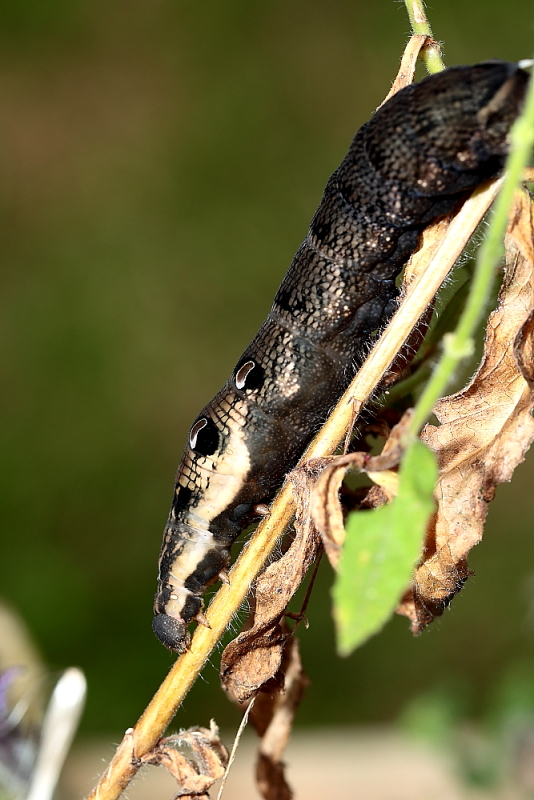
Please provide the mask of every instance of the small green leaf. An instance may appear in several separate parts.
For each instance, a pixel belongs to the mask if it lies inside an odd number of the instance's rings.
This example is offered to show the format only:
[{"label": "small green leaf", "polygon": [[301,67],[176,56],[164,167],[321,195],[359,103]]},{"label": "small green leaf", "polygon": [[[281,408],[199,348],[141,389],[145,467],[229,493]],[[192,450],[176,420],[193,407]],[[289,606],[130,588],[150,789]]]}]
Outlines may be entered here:
[{"label": "small green leaf", "polygon": [[415,440],[406,451],[399,473],[399,492],[391,503],[372,511],[355,512],[349,516],[346,528],[346,538],[339,564],[339,573],[333,589],[334,613],[338,635],[338,652],[346,656],[382,627],[394,610],[404,589],[408,586],[414,566],[420,556],[427,523],[434,509],[433,490],[438,477],[435,457],[420,440]]}]

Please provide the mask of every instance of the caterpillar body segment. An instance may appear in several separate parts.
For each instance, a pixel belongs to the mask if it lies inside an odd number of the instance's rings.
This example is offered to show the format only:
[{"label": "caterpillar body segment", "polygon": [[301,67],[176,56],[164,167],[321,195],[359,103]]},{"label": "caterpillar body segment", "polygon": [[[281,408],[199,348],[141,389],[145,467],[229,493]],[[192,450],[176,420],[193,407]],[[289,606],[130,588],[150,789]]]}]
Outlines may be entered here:
[{"label": "caterpillar body segment", "polygon": [[202,613],[202,594],[230,565],[230,545],[258,515],[257,507],[269,502],[358,369],[375,331],[386,323],[396,306],[395,280],[417,245],[421,231],[431,222],[454,209],[477,184],[500,173],[508,150],[508,132],[521,107],[529,75],[516,63],[493,61],[466,67],[452,67],[399,91],[358,131],[343,162],[328,181],[321,203],[276,295],[270,314],[237,364],[229,381],[195,419],[176,477],[175,491],[161,551],[153,628],[162,643],[177,653],[188,647],[188,624]]}]

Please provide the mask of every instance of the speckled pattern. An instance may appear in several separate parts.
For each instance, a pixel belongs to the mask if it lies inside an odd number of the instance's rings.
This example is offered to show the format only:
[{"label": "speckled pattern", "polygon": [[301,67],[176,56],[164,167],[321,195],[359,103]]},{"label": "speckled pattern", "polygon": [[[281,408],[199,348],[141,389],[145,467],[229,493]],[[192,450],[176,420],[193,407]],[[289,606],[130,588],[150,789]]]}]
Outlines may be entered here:
[{"label": "speckled pattern", "polygon": [[230,563],[229,546],[257,515],[255,506],[269,501],[356,372],[376,330],[385,324],[396,307],[395,279],[417,245],[420,232],[431,221],[452,210],[478,183],[501,172],[507,149],[507,134],[523,100],[528,77],[516,64],[494,61],[467,67],[454,67],[399,91],[358,131],[342,164],[330,178],[308,233],[279,288],[270,314],[239,361],[230,380],[195,420],[177,475],[173,504],[164,534],[153,628],[160,641],[175,652],[184,651],[190,639],[186,626],[202,612],[202,593]]}]

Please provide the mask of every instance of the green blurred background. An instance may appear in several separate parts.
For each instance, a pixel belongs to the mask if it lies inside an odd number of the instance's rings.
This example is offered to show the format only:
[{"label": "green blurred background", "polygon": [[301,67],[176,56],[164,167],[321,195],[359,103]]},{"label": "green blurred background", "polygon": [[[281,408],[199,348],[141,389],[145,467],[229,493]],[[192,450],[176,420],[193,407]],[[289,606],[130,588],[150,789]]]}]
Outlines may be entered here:
[{"label": "green blurred background", "polygon": [[[325,181],[344,155],[354,132],[384,97],[395,74],[409,28],[403,4],[389,0],[222,0],[133,0],[109,3],[98,0],[1,0],[0,5],[0,68],[2,251],[0,306],[2,394],[1,423],[2,492],[0,594],[23,614],[51,668],[77,664],[86,671],[90,692],[82,729],[117,736],[137,718],[173,661],[150,632],[157,559],[176,469],[190,421],[224,381],[267,312],[276,289],[318,203]],[[488,714],[515,685],[534,692],[534,546],[531,523],[533,458],[493,502],[486,537],[470,561],[476,573],[443,619],[415,641],[399,617],[349,660],[336,658],[329,607],[330,570],[324,566],[309,609],[310,628],[300,632],[305,665],[313,682],[298,717],[301,724],[333,724],[391,720],[423,698],[449,692],[469,715]],[[530,56],[534,48],[533,0],[436,0],[429,12],[435,35],[444,42],[448,65],[496,57],[514,60]],[[219,691],[216,654],[176,720],[181,725],[234,722],[238,715]]]}]

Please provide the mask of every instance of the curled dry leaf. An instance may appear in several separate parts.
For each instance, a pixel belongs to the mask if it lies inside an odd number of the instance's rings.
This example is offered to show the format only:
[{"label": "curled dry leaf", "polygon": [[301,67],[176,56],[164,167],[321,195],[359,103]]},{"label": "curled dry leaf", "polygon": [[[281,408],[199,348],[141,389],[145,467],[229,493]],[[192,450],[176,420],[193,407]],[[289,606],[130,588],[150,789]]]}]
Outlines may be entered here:
[{"label": "curled dry leaf", "polygon": [[309,492],[310,470],[304,468],[291,473],[290,479],[293,483],[297,509],[294,538],[286,552],[277,560],[270,564],[257,580],[255,591],[253,622],[252,626],[238,635],[226,648],[221,659],[221,679],[223,687],[235,702],[244,703],[263,685],[275,677],[279,673],[284,647],[291,633],[280,621],[289,602],[320,550],[320,539],[311,521],[309,513]]},{"label": "curled dry leaf", "polygon": [[397,611],[411,619],[413,631],[417,633],[443,611],[468,577],[467,556],[470,549],[481,540],[488,505],[498,484],[509,480],[534,439],[534,421],[531,414],[534,403],[533,336],[534,282],[533,203],[525,191],[517,194],[505,242],[506,268],[497,309],[489,316],[482,362],[474,377],[462,391],[439,401],[434,410],[441,426],[426,425],[421,438],[436,453],[440,474],[436,492],[438,511],[429,528],[423,560],[416,571],[413,585]]},{"label": "curled dry leaf", "polygon": [[367,453],[359,452],[332,458],[331,464],[324,469],[312,490],[310,510],[314,524],[321,535],[326,555],[333,568],[337,569],[340,553],[345,537],[343,512],[339,498],[339,491],[344,478],[349,469],[362,470],[369,457]]},{"label": "curled dry leaf", "polygon": [[281,679],[272,693],[261,693],[257,697],[251,717],[251,721],[262,739],[259,749],[256,773],[258,788],[265,800],[290,800],[293,794],[285,778],[282,756],[290,736],[294,717],[309,681],[302,667],[298,639],[292,638],[287,641],[280,670],[283,674],[283,689]]},{"label": "curled dry leaf", "polygon": [[366,509],[375,508],[392,499],[396,492],[398,481],[397,473],[392,470],[399,464],[402,451],[400,442],[411,420],[411,411],[405,413],[399,423],[392,429],[380,455],[370,457],[366,452],[355,452],[331,458],[317,480],[312,490],[310,508],[313,521],[321,535],[326,554],[333,568],[337,569],[341,550],[345,537],[344,518],[339,496],[341,485],[348,470],[365,471],[376,485],[371,488],[363,504]]},{"label": "curled dry leaf", "polygon": [[152,751],[139,760],[140,765],[147,764],[165,767],[178,782],[181,788],[174,797],[186,800],[210,800],[207,791],[214,782],[223,776],[228,762],[228,752],[219,737],[217,727],[212,719],[210,730],[200,727],[189,729],[178,734],[161,739]]}]

